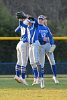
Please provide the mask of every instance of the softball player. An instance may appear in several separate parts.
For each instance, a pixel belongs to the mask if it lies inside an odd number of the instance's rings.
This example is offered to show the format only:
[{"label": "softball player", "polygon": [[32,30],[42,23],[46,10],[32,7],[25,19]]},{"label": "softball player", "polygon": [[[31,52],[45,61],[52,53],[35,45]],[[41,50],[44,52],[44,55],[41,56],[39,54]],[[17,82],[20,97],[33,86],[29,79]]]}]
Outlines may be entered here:
[{"label": "softball player", "polygon": [[[16,74],[14,78],[16,80],[19,82],[24,83],[22,84],[28,85],[28,84],[25,79],[26,66],[27,64],[28,58],[28,54],[29,50],[28,52],[29,48],[28,39],[27,26],[27,19],[25,18],[19,20],[19,25],[15,30],[15,32],[19,32],[20,30],[21,34],[21,37],[19,43],[18,43],[16,48],[17,52],[17,61],[15,69],[16,70]],[[21,77],[20,78],[20,76],[21,76]]]},{"label": "softball player", "polygon": [[[29,23],[29,24],[28,28],[30,32],[30,41],[29,54],[30,63],[32,67],[34,74],[34,76],[37,78],[35,79],[39,81],[36,81],[36,85],[37,84],[41,83],[41,79],[43,76],[42,75],[42,71],[41,66],[39,62],[39,54],[40,44],[38,40],[38,35],[36,31],[37,31],[38,24],[35,22],[34,24],[35,19],[33,22],[30,18]],[[37,71],[38,71],[38,72],[37,73]],[[42,87],[41,86],[41,88],[42,88]]]},{"label": "softball player", "polygon": [[49,28],[44,25],[44,22],[46,22],[46,17],[45,17],[42,15],[41,14],[38,18],[38,24],[39,22],[38,29],[39,37],[39,41],[41,45],[40,56],[40,61],[42,68],[44,68],[45,56],[43,55],[47,54],[48,59],[50,63],[53,73],[53,79],[55,83],[59,83],[59,82],[56,78],[56,66],[53,53],[53,49],[55,48],[54,41],[52,37],[52,35],[49,29]]},{"label": "softball player", "polygon": [[[53,52],[54,52],[54,50],[57,47],[54,45],[54,42],[53,43],[50,41],[50,44],[51,44],[51,49],[49,50],[49,52],[46,52],[46,55],[48,59],[51,66],[51,68],[53,73],[53,79],[55,83],[59,83],[59,81],[56,79],[56,63],[55,64],[54,53]],[[44,23],[47,26],[47,17],[45,16],[45,20]],[[50,30],[48,29],[51,34]],[[54,40],[53,40],[54,41]]]},{"label": "softball player", "polygon": [[[43,69],[44,69],[45,55],[46,54],[50,63],[53,74],[53,79],[55,83],[59,83],[59,82],[56,78],[56,66],[53,52],[55,48],[54,41],[52,37],[52,35],[48,27],[44,25],[44,21],[47,26],[47,20],[45,16],[41,15],[38,17],[38,32],[36,33],[39,33],[39,38],[38,39],[41,45],[40,54],[40,60],[39,61]],[[42,84],[42,88],[44,85],[44,78],[43,81],[41,82]],[[37,84],[36,81],[38,80],[35,81],[34,79],[34,84],[32,85]],[[44,72],[44,70],[41,71]],[[34,71],[34,73],[35,73],[35,72]]]},{"label": "softball player", "polygon": [[[36,79],[38,75],[37,68],[35,61],[34,52],[34,46],[36,43],[35,42],[37,41],[37,37],[36,33],[35,33],[38,25],[37,20],[31,17],[30,16],[28,21],[29,21],[28,25],[28,29],[30,33],[30,37],[28,38],[30,39],[29,42],[29,56],[30,64],[31,64],[34,75],[34,76]],[[29,36],[29,35],[28,34],[28,36]]]}]

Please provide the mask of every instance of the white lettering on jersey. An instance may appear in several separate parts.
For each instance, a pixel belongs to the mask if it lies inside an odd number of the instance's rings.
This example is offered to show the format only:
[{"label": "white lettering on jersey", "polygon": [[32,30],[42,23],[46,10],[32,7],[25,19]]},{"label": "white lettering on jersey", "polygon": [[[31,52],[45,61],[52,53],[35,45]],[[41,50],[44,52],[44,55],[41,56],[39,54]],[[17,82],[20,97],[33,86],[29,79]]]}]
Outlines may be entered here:
[{"label": "white lettering on jersey", "polygon": [[49,30],[39,30],[39,32],[40,32],[42,37],[46,37],[46,35],[48,31]]},{"label": "white lettering on jersey", "polygon": [[25,34],[25,28],[21,26],[21,36]]}]

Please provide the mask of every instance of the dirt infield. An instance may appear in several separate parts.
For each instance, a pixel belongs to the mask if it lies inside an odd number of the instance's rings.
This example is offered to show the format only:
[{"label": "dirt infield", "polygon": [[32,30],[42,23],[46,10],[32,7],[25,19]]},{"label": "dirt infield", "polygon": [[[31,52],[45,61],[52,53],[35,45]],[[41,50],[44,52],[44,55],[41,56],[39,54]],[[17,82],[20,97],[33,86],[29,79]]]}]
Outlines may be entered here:
[{"label": "dirt infield", "polygon": [[55,90],[51,89],[36,89],[32,90],[30,89],[28,90],[24,89],[26,90],[21,89],[17,90],[19,89],[0,89],[0,100],[67,100],[67,89],[63,90],[64,89],[57,90],[59,89],[53,89]]}]

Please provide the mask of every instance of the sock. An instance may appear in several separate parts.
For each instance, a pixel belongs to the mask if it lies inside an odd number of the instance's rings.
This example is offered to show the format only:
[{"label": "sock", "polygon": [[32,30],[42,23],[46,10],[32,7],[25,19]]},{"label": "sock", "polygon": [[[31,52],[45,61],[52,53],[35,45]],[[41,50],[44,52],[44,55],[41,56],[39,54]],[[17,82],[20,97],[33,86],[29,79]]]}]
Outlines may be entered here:
[{"label": "sock", "polygon": [[38,73],[38,77],[41,78],[42,74],[41,73],[41,69]]},{"label": "sock", "polygon": [[24,80],[25,79],[26,69],[26,67],[22,66],[21,69],[21,76]]},{"label": "sock", "polygon": [[43,79],[44,75],[44,68],[41,68],[41,76]]},{"label": "sock", "polygon": [[38,77],[38,73],[37,68],[32,68],[34,76],[34,78],[37,78]]},{"label": "sock", "polygon": [[54,76],[56,77],[56,65],[52,65],[52,71]]},{"label": "sock", "polygon": [[38,65],[38,77],[41,78],[42,76],[42,74],[41,65]]},{"label": "sock", "polygon": [[15,69],[16,71],[16,75],[19,77],[21,73],[21,66],[17,64],[16,65]]},{"label": "sock", "polygon": [[23,74],[21,75],[24,80],[25,78],[25,73],[21,73]]}]

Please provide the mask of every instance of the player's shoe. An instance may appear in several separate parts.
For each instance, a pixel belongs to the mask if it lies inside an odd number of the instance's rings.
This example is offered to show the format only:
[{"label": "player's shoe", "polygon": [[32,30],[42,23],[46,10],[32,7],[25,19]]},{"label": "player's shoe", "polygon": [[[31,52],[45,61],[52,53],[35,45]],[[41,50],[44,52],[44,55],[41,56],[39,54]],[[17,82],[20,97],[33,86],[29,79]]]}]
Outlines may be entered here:
[{"label": "player's shoe", "polygon": [[56,84],[59,84],[59,81],[55,78],[57,77],[53,76],[53,79]]},{"label": "player's shoe", "polygon": [[28,84],[25,79],[24,80],[21,76],[20,78],[20,82],[27,86],[28,86]]},{"label": "player's shoe", "polygon": [[32,84],[33,85],[37,84],[36,83],[36,78],[34,78],[34,80]]},{"label": "player's shoe", "polygon": [[40,83],[39,78],[34,78],[34,80],[32,84],[32,85],[36,85]]},{"label": "player's shoe", "polygon": [[44,82],[44,78],[41,78],[40,81],[40,87],[43,89],[45,86]]},{"label": "player's shoe", "polygon": [[14,78],[18,83],[21,83],[20,78],[20,76],[19,78],[16,74]]}]

